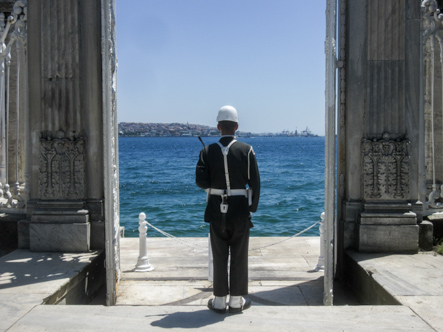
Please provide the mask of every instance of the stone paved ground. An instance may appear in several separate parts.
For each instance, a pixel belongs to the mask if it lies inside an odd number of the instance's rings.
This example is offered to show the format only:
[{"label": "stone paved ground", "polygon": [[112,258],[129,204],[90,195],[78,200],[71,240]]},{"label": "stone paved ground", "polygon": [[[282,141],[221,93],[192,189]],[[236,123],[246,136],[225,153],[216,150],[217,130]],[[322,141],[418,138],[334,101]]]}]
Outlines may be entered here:
[{"label": "stone paved ground", "polygon": [[[212,284],[208,279],[208,238],[173,239],[155,238],[148,238],[148,252],[149,262],[155,269],[150,272],[133,272],[138,256],[138,239],[126,238],[121,241],[121,258],[122,276],[119,288],[117,305],[205,305],[212,296]],[[271,238],[251,238],[249,257],[249,285],[250,297],[254,305],[323,305],[323,272],[313,272],[318,261],[319,249],[319,237],[300,237],[272,245],[284,239],[273,237]],[[348,304],[356,304],[355,300],[347,298]]]},{"label": "stone paved ground", "polygon": [[440,313],[442,295],[443,257],[424,254],[410,255],[368,255],[358,254],[354,259],[405,305],[386,306],[356,305],[353,298],[341,297],[343,302],[331,307],[322,306],[323,278],[321,272],[310,272],[317,262],[319,239],[314,237],[292,239],[276,246],[265,247],[277,238],[252,238],[250,247],[259,249],[250,251],[250,295],[254,306],[240,314],[217,314],[205,308],[207,300],[211,295],[211,284],[207,279],[207,239],[201,238],[182,239],[182,243],[169,239],[150,239],[148,243],[148,254],[155,271],[138,273],[132,271],[137,261],[138,249],[137,239],[122,239],[121,258],[122,276],[116,306],[108,307],[101,305],[40,305],[48,293],[54,292],[71,279],[93,258],[94,253],[81,255],[33,253],[23,250],[17,250],[0,258],[0,331],[102,331],[106,330],[125,331],[159,331],[169,327],[178,330],[220,330],[293,331],[443,331],[443,323]]}]

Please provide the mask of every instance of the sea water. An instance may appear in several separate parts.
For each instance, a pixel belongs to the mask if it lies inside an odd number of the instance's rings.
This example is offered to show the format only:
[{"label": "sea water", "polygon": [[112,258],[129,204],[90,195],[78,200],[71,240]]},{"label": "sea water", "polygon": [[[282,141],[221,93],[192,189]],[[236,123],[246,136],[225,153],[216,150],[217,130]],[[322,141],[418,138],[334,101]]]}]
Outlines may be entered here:
[{"label": "sea water", "polygon": [[[206,237],[210,226],[202,220],[206,204],[206,192],[195,185],[195,168],[202,145],[197,137],[120,137],[119,141],[120,203],[120,224],[125,227],[125,237],[138,237],[139,214],[144,211],[150,224],[176,237]],[[258,137],[237,139],[253,146],[258,163],[261,179],[261,193],[258,211],[252,215],[254,227],[251,231],[251,236],[292,236],[320,220],[320,216],[324,209],[324,137]],[[313,227],[303,236],[319,236],[318,227]],[[209,144],[218,141],[218,137],[203,137],[204,144]],[[148,237],[164,236],[152,228],[148,228]]]}]

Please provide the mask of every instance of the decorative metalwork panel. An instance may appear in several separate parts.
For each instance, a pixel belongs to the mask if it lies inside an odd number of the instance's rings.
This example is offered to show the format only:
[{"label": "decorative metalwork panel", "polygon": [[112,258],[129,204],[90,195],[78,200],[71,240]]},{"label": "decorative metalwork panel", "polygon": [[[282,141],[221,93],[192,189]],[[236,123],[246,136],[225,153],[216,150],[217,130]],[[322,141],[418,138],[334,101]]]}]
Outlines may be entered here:
[{"label": "decorative metalwork panel", "polygon": [[60,137],[61,135],[57,135],[58,137],[54,137],[48,136],[40,139],[41,146],[39,184],[39,194],[42,199],[79,199],[84,198],[85,160],[85,141],[83,137],[72,138]]},{"label": "decorative metalwork panel", "polygon": [[382,139],[369,139],[363,138],[361,147],[363,168],[363,195],[364,199],[383,199],[390,200],[407,199],[409,196],[409,177],[410,159],[408,151],[409,140],[405,139],[401,140],[397,140],[391,139],[389,134],[385,133]]}]

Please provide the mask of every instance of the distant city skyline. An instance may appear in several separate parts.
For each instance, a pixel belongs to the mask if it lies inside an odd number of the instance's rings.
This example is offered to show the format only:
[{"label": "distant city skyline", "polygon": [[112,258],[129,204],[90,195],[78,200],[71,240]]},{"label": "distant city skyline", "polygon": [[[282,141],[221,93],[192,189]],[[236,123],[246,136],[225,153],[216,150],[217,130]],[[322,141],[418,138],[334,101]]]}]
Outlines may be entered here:
[{"label": "distant city skyline", "polygon": [[[120,122],[118,124],[119,136],[139,136],[143,137],[172,136],[220,136],[220,133],[216,127],[198,124],[182,123],[151,123],[129,122]],[[296,129],[291,131],[269,132],[250,132],[238,130],[236,134],[238,136],[294,136],[313,137],[320,136],[310,131],[307,126],[305,129],[301,130]]]},{"label": "distant city skyline", "polygon": [[233,105],[239,112],[239,130],[247,132],[277,132],[309,129],[319,135],[324,135],[324,77],[325,4],[325,0],[314,0],[306,2],[289,0],[133,0],[129,1],[117,0],[118,122],[171,123],[197,123],[214,127],[217,110],[224,105]]}]

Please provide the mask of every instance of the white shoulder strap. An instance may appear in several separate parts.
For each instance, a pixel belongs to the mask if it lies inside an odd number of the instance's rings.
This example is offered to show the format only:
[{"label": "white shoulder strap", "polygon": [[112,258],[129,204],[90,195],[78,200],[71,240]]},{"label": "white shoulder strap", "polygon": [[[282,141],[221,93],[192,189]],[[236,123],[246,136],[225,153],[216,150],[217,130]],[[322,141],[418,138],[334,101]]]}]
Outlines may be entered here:
[{"label": "white shoulder strap", "polygon": [[227,159],[227,157],[230,147],[237,141],[234,139],[225,147],[219,142],[217,142],[221,149],[224,157],[224,166],[226,183],[227,193],[230,197],[231,192],[229,174]]}]

